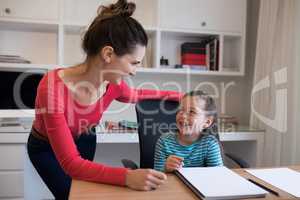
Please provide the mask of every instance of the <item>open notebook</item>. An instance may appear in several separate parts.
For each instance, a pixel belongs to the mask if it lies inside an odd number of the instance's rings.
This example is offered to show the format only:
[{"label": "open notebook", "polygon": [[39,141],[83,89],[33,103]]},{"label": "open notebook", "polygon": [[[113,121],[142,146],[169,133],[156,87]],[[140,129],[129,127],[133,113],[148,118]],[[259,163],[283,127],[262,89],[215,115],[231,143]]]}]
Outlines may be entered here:
[{"label": "open notebook", "polygon": [[229,199],[236,199],[249,198],[264,197],[268,192],[253,184],[244,178],[229,169],[225,167],[197,167],[193,168],[183,168],[175,172],[175,173],[196,195],[202,199],[208,200]]},{"label": "open notebook", "polygon": [[299,187],[300,183],[300,173],[291,169],[285,168],[276,168],[272,169],[259,169],[247,170],[247,172],[268,183],[295,196],[295,197],[300,197],[300,191]]}]

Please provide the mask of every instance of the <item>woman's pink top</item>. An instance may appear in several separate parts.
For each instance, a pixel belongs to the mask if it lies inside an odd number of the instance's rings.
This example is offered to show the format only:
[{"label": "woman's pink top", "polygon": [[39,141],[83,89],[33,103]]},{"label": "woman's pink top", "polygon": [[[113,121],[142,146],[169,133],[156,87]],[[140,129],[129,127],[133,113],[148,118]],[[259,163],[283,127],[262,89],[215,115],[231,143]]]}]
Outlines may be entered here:
[{"label": "woman's pink top", "polygon": [[126,168],[113,167],[83,159],[80,155],[73,140],[79,137],[78,136],[89,128],[98,124],[104,112],[113,100],[129,103],[134,103],[140,100],[147,99],[158,99],[165,98],[171,100],[179,101],[182,96],[181,93],[173,91],[161,91],[145,89],[136,89],[130,88],[123,80],[119,85],[110,83],[106,86],[106,91],[101,98],[91,105],[82,105],[75,101],[70,90],[58,75],[59,68],[47,73],[42,79],[39,85],[35,105],[36,117],[33,126],[39,133],[48,138],[49,141],[58,161],[65,172],[67,174],[73,178],[89,181],[111,184],[121,185],[125,185],[125,180],[127,171]]}]

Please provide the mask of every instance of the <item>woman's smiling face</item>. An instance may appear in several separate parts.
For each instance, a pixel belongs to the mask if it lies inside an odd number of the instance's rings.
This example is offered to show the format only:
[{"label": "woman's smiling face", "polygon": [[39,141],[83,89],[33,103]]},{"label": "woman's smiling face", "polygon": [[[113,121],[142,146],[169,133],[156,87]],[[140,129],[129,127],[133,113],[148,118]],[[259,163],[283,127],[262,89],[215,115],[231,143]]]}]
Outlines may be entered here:
[{"label": "woman's smiling face", "polygon": [[134,76],[136,73],[136,68],[140,66],[144,57],[146,46],[137,45],[136,46],[133,52],[129,54],[126,54],[122,56],[118,56],[114,53],[113,52],[110,58],[110,62],[105,65],[105,70],[104,72],[109,75],[111,83],[112,82],[120,82],[121,79],[126,76]]}]

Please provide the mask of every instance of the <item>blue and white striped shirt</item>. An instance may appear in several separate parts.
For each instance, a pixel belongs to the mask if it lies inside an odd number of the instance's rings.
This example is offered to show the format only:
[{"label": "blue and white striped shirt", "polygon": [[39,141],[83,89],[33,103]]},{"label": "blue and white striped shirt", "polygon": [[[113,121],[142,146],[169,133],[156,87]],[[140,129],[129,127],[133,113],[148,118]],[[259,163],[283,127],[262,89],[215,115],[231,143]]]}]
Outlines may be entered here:
[{"label": "blue and white striped shirt", "polygon": [[219,166],[223,165],[223,159],[222,161],[221,151],[219,143],[215,137],[211,135],[205,135],[201,136],[199,140],[190,145],[186,146],[181,145],[177,140],[177,133],[170,133],[160,137],[156,143],[154,161],[154,169],[161,171],[165,171],[165,163],[167,159],[170,155],[175,155],[184,158],[184,167],[206,167]]}]

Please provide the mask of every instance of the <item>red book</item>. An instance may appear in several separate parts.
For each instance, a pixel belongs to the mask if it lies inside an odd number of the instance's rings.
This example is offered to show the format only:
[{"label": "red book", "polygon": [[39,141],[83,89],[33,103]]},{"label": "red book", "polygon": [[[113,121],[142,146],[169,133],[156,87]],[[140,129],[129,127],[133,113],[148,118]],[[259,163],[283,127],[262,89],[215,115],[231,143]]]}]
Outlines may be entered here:
[{"label": "red book", "polygon": [[206,54],[192,54],[186,53],[188,54],[182,54],[182,59],[202,59],[200,60],[205,59],[206,59]]},{"label": "red book", "polygon": [[206,61],[204,60],[182,60],[182,64],[185,65],[206,65]]},{"label": "red book", "polygon": [[204,54],[183,54],[181,57],[181,63],[187,65],[206,65],[206,55]]}]

